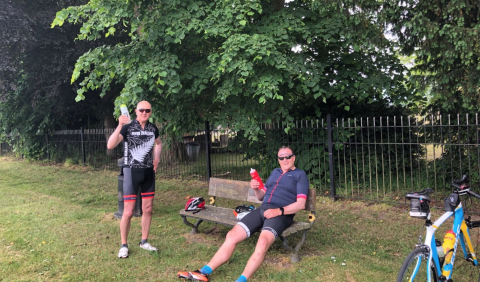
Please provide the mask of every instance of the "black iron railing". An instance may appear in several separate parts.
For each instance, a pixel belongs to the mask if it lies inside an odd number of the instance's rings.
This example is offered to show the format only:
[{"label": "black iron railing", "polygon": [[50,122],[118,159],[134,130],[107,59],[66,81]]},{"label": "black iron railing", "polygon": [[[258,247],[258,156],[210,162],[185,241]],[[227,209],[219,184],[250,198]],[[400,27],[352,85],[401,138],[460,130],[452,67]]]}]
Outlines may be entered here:
[{"label": "black iron railing", "polygon": [[[306,171],[310,178],[311,185],[317,188],[319,194],[334,197],[343,197],[382,200],[402,200],[401,196],[407,191],[430,187],[436,190],[438,195],[448,194],[450,181],[466,173],[470,175],[472,185],[480,184],[480,143],[478,115],[432,116],[422,117],[380,117],[336,119],[329,117],[320,120],[298,121],[286,131],[286,125],[279,123],[261,124],[263,133],[256,142],[248,139],[243,132],[227,128],[214,128],[207,122],[198,130],[180,137],[162,136],[164,146],[157,176],[162,177],[187,178],[207,181],[211,176],[239,180],[250,180],[249,168],[256,168],[262,178],[266,178],[273,168],[277,166],[276,153],[281,145],[290,145],[296,154],[296,166]],[[122,145],[112,150],[106,150],[106,142],[114,129],[81,129],[77,130],[57,131],[45,138],[45,158],[52,162],[85,165],[95,168],[117,170],[117,160],[123,156]],[[13,149],[4,141],[0,148],[0,154],[6,154]]]}]

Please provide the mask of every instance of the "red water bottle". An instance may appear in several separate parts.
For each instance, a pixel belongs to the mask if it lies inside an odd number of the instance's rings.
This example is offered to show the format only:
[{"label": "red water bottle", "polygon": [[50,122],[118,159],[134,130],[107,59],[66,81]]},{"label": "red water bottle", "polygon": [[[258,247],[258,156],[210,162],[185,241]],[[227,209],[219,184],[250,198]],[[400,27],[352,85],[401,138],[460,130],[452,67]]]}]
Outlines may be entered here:
[{"label": "red water bottle", "polygon": [[251,173],[252,178],[258,182],[259,182],[259,189],[264,189],[264,185],[261,178],[260,177],[255,169],[251,168],[250,175]]}]

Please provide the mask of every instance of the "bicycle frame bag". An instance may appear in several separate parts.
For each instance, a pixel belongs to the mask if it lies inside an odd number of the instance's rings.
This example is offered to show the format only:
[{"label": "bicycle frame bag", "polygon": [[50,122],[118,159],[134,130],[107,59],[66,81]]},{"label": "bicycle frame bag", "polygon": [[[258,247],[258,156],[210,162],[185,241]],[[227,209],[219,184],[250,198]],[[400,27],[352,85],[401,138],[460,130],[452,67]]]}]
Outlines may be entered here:
[{"label": "bicycle frame bag", "polygon": [[445,200],[444,205],[444,210],[447,211],[455,211],[456,207],[459,205],[460,201],[459,195],[455,193],[451,193]]}]

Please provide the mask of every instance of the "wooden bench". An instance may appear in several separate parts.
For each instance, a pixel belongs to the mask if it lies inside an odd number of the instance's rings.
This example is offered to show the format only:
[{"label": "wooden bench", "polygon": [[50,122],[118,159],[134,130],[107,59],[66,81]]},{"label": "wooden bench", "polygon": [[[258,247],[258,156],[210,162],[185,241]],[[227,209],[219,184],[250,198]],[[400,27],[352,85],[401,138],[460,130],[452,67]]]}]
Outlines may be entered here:
[{"label": "wooden bench", "polygon": [[[211,196],[210,201],[210,205],[206,205],[206,208],[196,213],[190,211],[180,210],[180,214],[183,220],[186,225],[192,227],[192,234],[198,233],[198,227],[203,221],[207,221],[228,226],[233,226],[239,222],[235,217],[233,211],[235,207],[223,207],[215,206],[219,198],[224,198],[238,200],[243,202],[255,203],[258,208],[262,202],[257,199],[253,191],[250,187],[250,182],[244,181],[238,181],[215,178],[210,178],[208,195]],[[292,252],[291,259],[292,262],[298,262],[300,259],[298,252],[306,240],[306,232],[312,228],[315,218],[316,196],[315,189],[309,189],[305,210],[310,211],[308,222],[306,221],[296,221],[280,235],[283,245],[287,250]],[[287,237],[301,232],[301,238],[294,248],[288,244]],[[188,222],[187,217],[197,221],[194,223]]]}]

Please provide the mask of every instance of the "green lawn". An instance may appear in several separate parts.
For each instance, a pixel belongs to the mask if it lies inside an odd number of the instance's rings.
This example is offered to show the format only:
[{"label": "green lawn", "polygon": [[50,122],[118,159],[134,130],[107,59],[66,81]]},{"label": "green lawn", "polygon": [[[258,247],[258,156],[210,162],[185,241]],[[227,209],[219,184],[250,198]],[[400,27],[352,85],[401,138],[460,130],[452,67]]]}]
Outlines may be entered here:
[{"label": "green lawn", "polygon": [[[191,270],[202,267],[219,247],[229,228],[204,222],[200,228],[204,233],[191,235],[188,227],[183,224],[178,212],[184,206],[187,196],[207,196],[207,183],[175,180],[157,180],[157,190],[154,206],[154,214],[149,242],[161,249],[157,255],[140,250],[137,245],[140,238],[140,219],[134,217],[130,234],[130,258],[121,260],[116,257],[119,246],[119,221],[112,216],[117,210],[117,172],[92,170],[76,166],[52,166],[0,157],[0,265],[0,281],[178,281],[175,272],[186,269]],[[416,242],[423,222],[409,218],[406,207],[348,201],[332,202],[329,198],[317,197],[317,220],[312,230],[308,233],[306,245],[301,249],[302,261],[296,264],[290,262],[288,253],[284,250],[280,240],[276,241],[267,255],[265,263],[249,281],[393,281],[404,259]],[[216,270],[209,281],[234,281],[241,273],[249,256],[253,250],[257,236],[238,245],[237,250],[227,264]],[[434,211],[437,216],[442,211]]]}]

